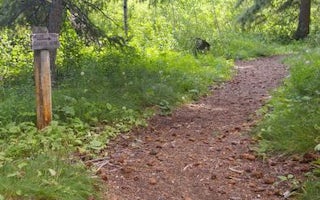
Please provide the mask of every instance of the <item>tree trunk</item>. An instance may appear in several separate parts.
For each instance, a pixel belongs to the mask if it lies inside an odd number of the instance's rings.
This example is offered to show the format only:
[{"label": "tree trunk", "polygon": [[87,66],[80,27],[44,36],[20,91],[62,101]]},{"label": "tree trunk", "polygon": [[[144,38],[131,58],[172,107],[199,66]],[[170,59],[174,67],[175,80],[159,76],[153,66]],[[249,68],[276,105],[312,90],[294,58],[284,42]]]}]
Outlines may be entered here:
[{"label": "tree trunk", "polygon": [[128,36],[128,28],[129,30],[128,25],[128,10],[127,5],[128,1],[127,3],[128,0],[123,0],[123,11],[124,17],[123,15],[124,19],[123,17],[124,21],[124,30],[126,38],[127,40]]},{"label": "tree trunk", "polygon": [[[62,24],[63,23],[64,7],[64,0],[52,0],[51,7],[49,15],[48,26],[49,33],[60,33]],[[56,80],[57,71],[55,62],[57,53],[57,49],[52,49],[54,50],[50,50],[50,59],[51,79],[54,84]]]},{"label": "tree trunk", "polygon": [[303,39],[308,36],[309,32],[310,21],[311,7],[311,0],[301,0],[300,10],[298,26],[296,31],[294,35],[294,37],[296,40]]}]

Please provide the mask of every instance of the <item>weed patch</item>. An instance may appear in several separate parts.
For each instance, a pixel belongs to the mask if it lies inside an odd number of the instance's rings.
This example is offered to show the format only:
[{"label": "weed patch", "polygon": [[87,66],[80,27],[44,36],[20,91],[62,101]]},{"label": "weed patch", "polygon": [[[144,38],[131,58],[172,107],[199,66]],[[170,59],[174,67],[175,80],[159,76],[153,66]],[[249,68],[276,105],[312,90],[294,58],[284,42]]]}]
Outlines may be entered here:
[{"label": "weed patch", "polygon": [[69,160],[58,158],[55,154],[51,155],[40,155],[32,156],[27,159],[19,159],[4,165],[0,168],[0,199],[33,199],[37,200],[44,199],[70,199],[79,200],[81,199],[86,200],[96,194],[96,189],[94,185],[98,182],[93,178],[88,178],[90,175],[85,168],[85,167],[76,162],[72,162]]},{"label": "weed patch", "polygon": [[[116,50],[112,51],[102,50],[98,53],[92,49],[86,48],[78,61],[80,67],[74,68],[67,66],[61,69],[58,82],[53,90],[53,115],[54,121],[47,127],[39,132],[35,127],[35,104],[33,84],[24,84],[18,79],[12,81],[8,79],[4,82],[0,92],[1,101],[0,106],[0,169],[1,175],[0,192],[3,198],[20,199],[88,199],[89,195],[100,188],[95,187],[97,180],[91,178],[90,173],[85,173],[84,167],[79,167],[77,163],[69,161],[72,154],[80,155],[82,160],[89,160],[100,154],[105,147],[109,139],[121,133],[127,132],[136,126],[145,126],[147,118],[159,110],[164,114],[170,113],[173,108],[182,103],[196,99],[207,92],[210,85],[230,78],[232,73],[232,62],[221,58],[215,58],[209,55],[204,55],[197,59],[192,56],[174,52],[154,52],[146,55],[137,53],[131,50],[126,54]],[[28,75],[21,73],[20,80],[26,80]]]},{"label": "weed patch", "polygon": [[319,128],[320,120],[319,116],[320,112],[320,87],[318,79],[320,78],[319,57],[318,49],[313,52],[306,52],[301,55],[290,58],[285,62],[290,65],[290,76],[286,79],[283,87],[274,92],[272,100],[268,103],[268,110],[272,110],[266,116],[258,129],[259,135],[263,139],[262,142],[267,151],[284,151],[290,153],[299,153],[311,150],[319,143]]},{"label": "weed patch", "polygon": [[[317,150],[320,140],[320,89],[320,66],[320,62],[319,49],[305,51],[293,57],[289,57],[285,62],[290,66],[290,74],[285,81],[283,86],[273,93],[273,97],[265,108],[266,114],[264,118],[256,130],[257,136],[261,139],[260,146],[260,152],[285,152],[289,154],[296,153],[304,153],[310,151]],[[305,183],[303,193],[300,198],[307,200],[319,199],[319,178],[314,178]],[[319,171],[319,166],[317,163],[313,174],[317,175]],[[315,162],[319,163],[319,160]]]}]

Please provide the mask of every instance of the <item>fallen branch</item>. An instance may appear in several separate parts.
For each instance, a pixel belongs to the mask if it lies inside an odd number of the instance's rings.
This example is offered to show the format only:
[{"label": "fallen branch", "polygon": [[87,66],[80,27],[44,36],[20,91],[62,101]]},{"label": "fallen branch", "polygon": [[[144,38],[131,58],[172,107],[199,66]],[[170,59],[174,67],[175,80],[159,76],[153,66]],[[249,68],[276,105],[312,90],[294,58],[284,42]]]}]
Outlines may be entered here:
[{"label": "fallen branch", "polygon": [[241,174],[243,174],[244,171],[242,170],[237,170],[233,168],[229,167],[229,170],[236,173]]}]

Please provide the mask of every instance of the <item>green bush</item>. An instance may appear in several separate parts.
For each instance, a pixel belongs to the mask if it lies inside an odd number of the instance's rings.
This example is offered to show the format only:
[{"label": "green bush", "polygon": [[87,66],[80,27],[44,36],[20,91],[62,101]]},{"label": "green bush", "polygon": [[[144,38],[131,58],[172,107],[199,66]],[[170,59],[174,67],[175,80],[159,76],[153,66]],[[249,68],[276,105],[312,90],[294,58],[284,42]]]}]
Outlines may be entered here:
[{"label": "green bush", "polygon": [[221,56],[225,57],[229,59],[247,59],[256,57],[260,57],[273,55],[280,52],[277,52],[278,45],[267,42],[262,36],[238,31],[234,31],[230,32],[224,32],[212,42],[212,48],[211,53],[216,56]]},{"label": "green bush", "polygon": [[46,155],[42,155],[32,156],[27,159],[19,159],[0,167],[0,199],[30,199],[39,200],[43,199],[52,200],[61,200],[65,199],[72,200],[86,200],[90,197],[94,197],[97,192],[95,186],[98,182],[93,178],[91,178],[85,167],[80,165],[76,162],[72,162],[69,160],[59,158],[54,154],[48,154]]},{"label": "green bush", "polygon": [[320,112],[320,82],[319,84],[320,76],[319,48],[318,50],[304,52],[300,55],[289,58],[286,63],[290,65],[290,76],[285,80],[285,85],[276,91],[271,101],[269,102],[268,107],[271,112],[267,114],[258,129],[259,135],[263,139],[262,142],[263,146],[269,151],[284,151],[291,153],[305,152],[313,149],[320,141],[320,120],[319,116]]},{"label": "green bush", "polygon": [[215,58],[211,56],[204,56],[200,59],[196,59],[192,56],[179,53],[169,52],[158,52],[154,51],[145,55],[141,55],[131,50],[125,54],[115,50],[106,52],[102,55],[95,52],[87,52],[88,56],[81,65],[83,67],[74,70],[73,76],[59,83],[59,90],[54,90],[54,105],[60,105],[54,108],[56,115],[59,119],[65,118],[59,114],[69,113],[68,115],[79,117],[80,119],[90,123],[105,120],[109,122],[123,120],[130,112],[133,117],[138,119],[146,108],[154,106],[161,106],[165,101],[168,107],[173,107],[182,102],[195,98],[208,91],[208,86],[215,81],[221,81],[230,78],[232,62],[226,60],[222,58]]},{"label": "green bush", "polygon": [[30,39],[29,37],[30,31],[21,27],[17,27],[13,29],[4,29],[1,31],[0,42],[0,51],[1,55],[0,64],[0,87],[3,81],[9,79],[12,81],[17,80],[22,81],[26,81],[17,77],[24,73],[29,73],[32,71],[33,67],[32,51],[29,43]]}]

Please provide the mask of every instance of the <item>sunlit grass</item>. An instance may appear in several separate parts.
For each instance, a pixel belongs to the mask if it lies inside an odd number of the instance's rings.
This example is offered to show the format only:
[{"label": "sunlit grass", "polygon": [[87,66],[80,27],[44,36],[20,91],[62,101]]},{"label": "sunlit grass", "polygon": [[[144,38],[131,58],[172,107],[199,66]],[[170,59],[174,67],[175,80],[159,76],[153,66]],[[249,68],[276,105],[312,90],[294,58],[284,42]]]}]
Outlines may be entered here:
[{"label": "sunlit grass", "polygon": [[[288,58],[286,62],[290,67],[290,76],[285,80],[285,84],[274,93],[272,99],[265,108],[268,112],[260,124],[256,129],[256,135],[261,139],[260,146],[260,151],[264,153],[285,153],[289,154],[298,153],[303,154],[314,150],[315,146],[320,143],[320,68],[320,62],[319,49],[306,50],[299,54]],[[319,199],[320,183],[318,177],[313,180],[307,181],[303,188],[303,192],[298,199],[309,200],[314,200]],[[315,165],[315,174],[319,176],[319,165]],[[315,162],[319,163],[319,160]]]},{"label": "sunlit grass", "polygon": [[26,159],[19,159],[0,167],[0,199],[27,199],[42,200],[40,199],[57,200],[65,199],[72,200],[86,200],[90,197],[93,197],[97,194],[95,186],[98,184],[97,179],[91,178],[91,176],[84,167],[76,163],[73,163],[67,159],[62,160],[53,154],[49,155],[40,155]]},{"label": "sunlit grass", "polygon": [[320,181],[319,179],[316,181],[307,181],[305,184],[304,189],[304,193],[301,195],[300,195],[298,199],[305,200],[320,200]]},{"label": "sunlit grass", "polygon": [[290,58],[285,62],[290,66],[290,75],[285,82],[284,86],[274,93],[273,98],[268,105],[270,112],[266,116],[258,129],[259,134],[262,139],[263,146],[269,150],[267,151],[284,151],[290,153],[302,153],[313,149],[316,144],[320,143],[319,135],[320,133],[320,89],[319,91],[320,86],[319,82],[320,76],[319,50],[315,50],[302,53],[301,55]]},{"label": "sunlit grass", "polygon": [[[54,120],[51,125],[42,131],[37,131],[35,127],[35,102],[34,85],[31,76],[23,74],[15,80],[6,80],[0,91],[0,177],[0,198],[11,199],[87,199],[92,194],[96,194],[95,182],[83,167],[79,167],[68,161],[67,157],[73,152],[77,152],[89,158],[96,156],[105,146],[110,138],[122,132],[127,132],[134,126],[146,125],[145,119],[150,116],[150,108],[163,114],[167,114],[179,104],[196,99],[207,92],[211,84],[230,79],[232,72],[232,61],[228,61],[222,58],[215,58],[209,55],[203,55],[200,60],[190,55],[169,51],[164,54],[142,55],[132,52],[125,54],[119,51],[112,52],[108,51],[99,52],[91,51],[89,47],[87,51],[78,61],[81,67],[75,68],[67,66],[61,69],[58,81],[53,89],[53,116]],[[65,152],[63,156],[58,158],[49,156],[51,151],[58,152]]]}]

